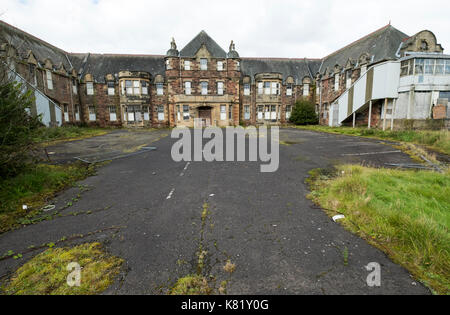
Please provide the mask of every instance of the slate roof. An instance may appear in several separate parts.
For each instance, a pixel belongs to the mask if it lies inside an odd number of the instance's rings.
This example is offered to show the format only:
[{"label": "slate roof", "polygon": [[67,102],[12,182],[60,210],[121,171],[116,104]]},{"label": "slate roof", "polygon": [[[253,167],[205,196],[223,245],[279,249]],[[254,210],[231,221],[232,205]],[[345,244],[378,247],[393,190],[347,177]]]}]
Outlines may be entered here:
[{"label": "slate roof", "polygon": [[180,57],[194,57],[203,44],[205,45],[208,51],[209,51],[213,58],[227,58],[227,53],[208,35],[205,31],[201,31],[198,35],[185,46],[180,52]]},{"label": "slate roof", "polygon": [[250,76],[253,81],[256,74],[265,73],[281,73],[283,76],[283,80],[286,80],[291,75],[297,83],[301,84],[303,78],[307,77],[314,78],[319,69],[322,60],[314,59],[299,59],[277,58],[241,58],[241,71],[243,76]]},{"label": "slate roof", "polygon": [[151,74],[153,78],[157,75],[165,75],[165,56],[159,55],[133,55],[99,54],[71,54],[71,59],[73,63],[80,75],[84,75],[88,73],[94,76],[95,81],[104,83],[106,74],[117,74],[121,71],[138,71],[147,72]]},{"label": "slate roof", "polygon": [[62,63],[68,72],[72,69],[67,57],[67,53],[63,50],[35,37],[0,20],[0,43],[8,43],[14,46],[17,50],[20,57],[27,58],[29,50],[31,50],[39,63],[44,64],[45,59],[50,59],[55,67]]},{"label": "slate roof", "polygon": [[[253,81],[255,75],[261,73],[282,73],[284,81],[291,75],[296,82],[300,83],[304,77],[314,78],[318,72],[324,73],[326,69],[333,70],[336,64],[344,67],[350,57],[356,63],[363,53],[368,53],[372,64],[385,60],[398,59],[396,55],[401,43],[410,37],[392,26],[388,25],[360,39],[322,59],[256,58],[242,58],[241,69],[243,76],[250,76]],[[127,55],[105,54],[79,54],[69,53],[12,26],[0,20],[0,42],[9,42],[15,47],[22,58],[26,58],[27,53],[31,50],[40,63],[44,63],[45,59],[50,59],[55,66],[62,63],[68,72],[74,67],[81,76],[87,73],[92,74],[97,82],[104,82],[104,75],[117,73],[124,70],[149,72],[153,76],[165,74],[165,55]],[[227,53],[204,31],[202,31],[180,51],[180,57],[193,57],[204,44],[214,58],[227,58]]]},{"label": "slate roof", "polygon": [[376,63],[387,60],[399,59],[396,54],[402,42],[409,37],[409,36],[390,25],[384,27],[362,38],[339,50],[324,58],[323,64],[320,70],[321,74],[325,72],[327,68],[331,71],[337,65],[344,67],[349,59],[350,58],[357,62],[363,53],[368,53],[370,56],[371,63]]}]

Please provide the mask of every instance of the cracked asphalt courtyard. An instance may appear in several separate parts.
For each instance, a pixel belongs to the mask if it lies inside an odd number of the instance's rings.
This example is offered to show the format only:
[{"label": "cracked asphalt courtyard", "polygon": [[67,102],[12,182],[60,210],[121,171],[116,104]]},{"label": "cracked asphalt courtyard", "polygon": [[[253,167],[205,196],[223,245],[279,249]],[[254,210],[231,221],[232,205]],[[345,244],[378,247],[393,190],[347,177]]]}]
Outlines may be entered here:
[{"label": "cracked asphalt courtyard", "polygon": [[[276,173],[260,173],[260,162],[208,162],[176,163],[171,159],[171,147],[176,140],[171,139],[167,130],[149,132],[117,131],[105,136],[50,147],[52,161],[64,162],[82,154],[91,154],[111,150],[135,152],[146,146],[155,146],[158,150],[144,152],[114,161],[99,169],[98,174],[59,195],[54,202],[58,209],[64,208],[71,199],[80,194],[81,198],[70,207],[63,210],[61,214],[73,214],[0,235],[0,254],[9,250],[24,253],[29,246],[52,242],[75,234],[81,237],[65,245],[97,240],[103,243],[111,253],[126,260],[126,267],[120,278],[105,294],[165,294],[178,278],[196,273],[198,266],[197,253],[201,247],[205,254],[203,273],[217,278],[217,283],[228,279],[227,294],[429,294],[428,289],[415,283],[407,271],[394,263],[383,253],[335,223],[306,197],[309,192],[305,181],[311,169],[329,167],[337,163],[348,162],[382,166],[386,163],[409,163],[411,158],[402,153],[371,155],[356,155],[361,153],[394,151],[392,147],[375,140],[289,129],[281,129],[280,168]],[[382,287],[369,289],[366,280],[369,273],[364,266],[376,261],[382,266]],[[24,260],[0,260],[0,275],[3,281],[25,261],[40,252],[34,251],[24,255]],[[226,273],[223,268],[229,259],[237,267],[232,275]],[[343,250],[348,250],[348,265],[344,263]]]}]

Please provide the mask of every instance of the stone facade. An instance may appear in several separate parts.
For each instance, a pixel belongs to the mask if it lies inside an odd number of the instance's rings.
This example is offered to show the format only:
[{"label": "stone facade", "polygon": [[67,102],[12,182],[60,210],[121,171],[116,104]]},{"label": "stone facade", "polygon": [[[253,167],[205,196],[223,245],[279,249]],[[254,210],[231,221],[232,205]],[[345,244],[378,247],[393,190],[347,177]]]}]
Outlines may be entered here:
[{"label": "stone facade", "polygon": [[[0,26],[1,56],[15,67],[15,71],[59,105],[63,113],[63,124],[79,124],[121,127],[225,126],[275,124],[287,124],[296,100],[307,99],[315,103],[321,124],[328,124],[331,104],[357,80],[370,66],[383,61],[397,59],[408,50],[443,52],[432,32],[424,31],[411,38],[389,25],[322,59],[241,58],[232,42],[227,53],[205,32],[201,32],[179,52],[174,39],[169,50],[165,55],[120,55],[70,54],[1,21]],[[17,51],[14,39],[28,37],[27,45],[21,45],[21,51]],[[382,112],[374,105],[372,123],[376,126]],[[368,117],[358,113],[357,123],[367,123]]]}]

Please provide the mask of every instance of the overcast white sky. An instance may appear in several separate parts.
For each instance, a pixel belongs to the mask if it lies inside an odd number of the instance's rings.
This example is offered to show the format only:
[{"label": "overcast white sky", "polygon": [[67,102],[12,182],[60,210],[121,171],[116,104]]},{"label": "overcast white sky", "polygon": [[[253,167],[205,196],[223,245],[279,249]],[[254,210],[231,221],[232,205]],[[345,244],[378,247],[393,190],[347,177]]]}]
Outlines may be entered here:
[{"label": "overcast white sky", "polygon": [[1,19],[69,52],[121,53],[140,54],[165,54],[169,48],[171,37],[175,37],[179,50],[203,29],[227,51],[231,39],[235,41],[237,50],[243,57],[304,57],[321,58],[357,39],[376,30],[392,21],[392,25],[409,35],[413,35],[419,31],[426,29],[433,31],[444,48],[450,54],[450,1],[446,0],[302,0],[229,0],[224,1],[210,0],[157,0],[2,0],[0,10]]}]

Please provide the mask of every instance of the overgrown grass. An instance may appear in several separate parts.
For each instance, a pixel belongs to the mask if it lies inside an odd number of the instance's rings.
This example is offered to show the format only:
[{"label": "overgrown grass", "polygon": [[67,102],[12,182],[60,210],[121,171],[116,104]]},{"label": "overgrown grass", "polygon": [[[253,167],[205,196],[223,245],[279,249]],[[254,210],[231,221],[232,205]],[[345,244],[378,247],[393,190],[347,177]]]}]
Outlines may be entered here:
[{"label": "overgrown grass", "polygon": [[[30,260],[15,273],[10,282],[4,289],[4,293],[8,295],[88,295],[99,294],[108,288],[113,282],[115,278],[119,273],[123,263],[122,259],[111,256],[104,252],[99,242],[98,243],[86,244],[71,248],[55,248],[49,249]],[[67,283],[67,278],[71,271],[68,270],[68,265],[74,262],[81,266],[81,277],[80,287],[76,286],[70,287]]]},{"label": "overgrown grass", "polygon": [[208,295],[212,294],[214,290],[210,287],[207,279],[202,276],[198,275],[192,275],[190,276],[184,277],[178,280],[174,287],[170,290],[169,295]]},{"label": "overgrown grass", "polygon": [[346,228],[359,235],[388,254],[395,262],[404,266],[418,279],[427,285],[439,294],[450,294],[450,170],[443,174],[425,171],[406,171],[368,168],[359,166],[346,165],[337,167],[337,175],[332,176],[317,170],[312,172],[310,180],[312,189],[311,198],[327,211],[329,215],[343,214],[347,217],[341,222]]},{"label": "overgrown grass", "polygon": [[385,140],[390,140],[409,143],[412,143],[425,146],[433,150],[450,155],[450,132],[446,130],[439,131],[425,130],[385,131],[376,129],[341,127],[313,126],[297,126],[296,128],[300,129],[317,131],[330,133],[341,134],[374,138]]},{"label": "overgrown grass", "polygon": [[63,126],[65,127],[49,128],[41,128],[35,133],[34,141],[38,143],[42,143],[45,145],[49,145],[54,144],[60,141],[71,141],[83,139],[91,137],[105,135],[113,129],[91,127]]},{"label": "overgrown grass", "polygon": [[[44,165],[30,166],[23,172],[19,175],[13,178],[9,179],[0,180],[0,234],[19,226],[25,220],[36,216],[40,211],[39,209],[58,192],[72,185],[76,182],[94,174],[95,170],[93,166],[87,166],[79,163],[62,166]],[[22,208],[23,205],[28,205],[28,211]]]}]

